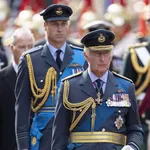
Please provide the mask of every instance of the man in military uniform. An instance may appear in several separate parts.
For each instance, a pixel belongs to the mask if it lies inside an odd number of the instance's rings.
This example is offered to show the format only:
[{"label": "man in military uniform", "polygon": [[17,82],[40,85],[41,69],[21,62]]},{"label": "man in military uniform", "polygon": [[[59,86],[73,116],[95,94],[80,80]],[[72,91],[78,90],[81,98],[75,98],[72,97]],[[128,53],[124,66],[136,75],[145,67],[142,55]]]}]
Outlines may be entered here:
[{"label": "man in military uniform", "polygon": [[[48,7],[40,13],[44,20],[44,26],[47,33],[47,41],[45,45],[33,48],[27,52],[22,56],[17,78],[16,89],[16,132],[17,144],[18,150],[28,149],[33,150],[50,150],[51,144],[51,134],[56,101],[55,98],[61,79],[65,77],[74,73],[82,71],[87,64],[85,61],[83,54],[83,50],[75,47],[71,47],[70,45],[66,44],[67,33],[68,29],[68,20],[72,13],[72,9],[68,6],[59,4],[53,4]],[[30,108],[35,113],[32,124],[30,129]]]},{"label": "man in military uniform", "polygon": [[112,59],[112,51],[113,47],[112,43],[114,38],[114,34],[108,30],[98,29],[100,30],[93,31],[84,36],[81,41],[84,45],[84,55],[89,65],[88,69],[85,71],[69,77],[65,78],[61,84],[58,96],[58,103],[56,109],[53,127],[52,142],[52,150],[67,150],[65,149],[74,150],[72,149],[81,150],[93,150],[97,150],[101,149],[106,150],[111,150],[115,149],[120,150],[139,150],[142,143],[143,137],[143,131],[139,119],[138,114],[138,110],[135,96],[134,91],[134,85],[132,81],[116,73],[109,71],[109,67]]},{"label": "man in military uniform", "polygon": [[128,11],[125,7],[118,3],[113,3],[107,8],[107,12],[104,15],[104,19],[110,22],[114,25],[112,28],[112,30],[115,34],[115,38],[113,42],[114,44],[114,52],[111,66],[113,71],[120,73],[120,69],[121,69],[123,62],[124,55],[125,55],[129,46],[138,42],[137,37],[135,33],[131,30],[131,16],[130,11]]},{"label": "man in military uniform", "polygon": [[[136,95],[139,104],[139,108],[146,94],[147,89],[150,84],[150,44],[150,36],[149,38],[150,32],[150,26],[149,22],[150,16],[150,5],[148,5],[144,10],[144,18],[146,23],[147,31],[147,37],[140,38],[143,40],[141,41],[145,40],[146,41],[138,44],[135,44],[129,47],[128,50],[127,56],[125,57],[124,64],[121,74],[131,79],[135,83]],[[148,127],[145,121],[148,117],[149,113],[146,110],[141,113],[140,111],[140,118],[142,125],[143,128],[145,132],[145,145],[146,145],[148,129]],[[148,6],[148,10],[147,8]]]}]

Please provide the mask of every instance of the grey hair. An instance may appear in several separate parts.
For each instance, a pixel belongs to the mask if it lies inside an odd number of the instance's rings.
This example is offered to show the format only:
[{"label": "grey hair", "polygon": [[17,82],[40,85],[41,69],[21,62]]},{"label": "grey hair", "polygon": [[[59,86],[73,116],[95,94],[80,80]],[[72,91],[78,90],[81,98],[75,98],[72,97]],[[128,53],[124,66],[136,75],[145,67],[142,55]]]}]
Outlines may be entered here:
[{"label": "grey hair", "polygon": [[25,27],[21,27],[21,28],[16,29],[14,33],[13,33],[11,38],[12,40],[11,41],[11,45],[15,45],[16,41],[17,38],[20,37],[21,37],[26,34],[27,35],[31,36],[33,40],[34,43],[35,41],[34,36],[30,29],[29,29]]}]

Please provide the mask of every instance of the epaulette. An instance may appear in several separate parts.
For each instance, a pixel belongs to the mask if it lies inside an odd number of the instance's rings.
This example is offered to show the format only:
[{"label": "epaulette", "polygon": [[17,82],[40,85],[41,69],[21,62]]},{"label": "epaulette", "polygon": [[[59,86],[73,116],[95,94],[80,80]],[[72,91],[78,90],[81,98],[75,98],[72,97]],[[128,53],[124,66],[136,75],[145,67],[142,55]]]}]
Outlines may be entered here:
[{"label": "epaulette", "polygon": [[113,74],[119,77],[129,81],[132,83],[134,82],[130,79],[117,73],[113,71],[112,72]]},{"label": "epaulette", "polygon": [[41,45],[38,46],[33,48],[26,51],[21,55],[24,56],[30,53],[35,52],[42,49],[44,47]]},{"label": "epaulette", "polygon": [[78,50],[83,51],[83,48],[70,44],[70,47]]},{"label": "epaulette", "polygon": [[129,50],[141,47],[144,47],[148,45],[148,42],[144,42],[140,43],[137,43],[129,47]]},{"label": "epaulette", "polygon": [[67,76],[66,78],[62,79],[62,82],[64,82],[64,81],[72,78],[80,75],[84,72],[82,71],[79,72],[72,75]]}]

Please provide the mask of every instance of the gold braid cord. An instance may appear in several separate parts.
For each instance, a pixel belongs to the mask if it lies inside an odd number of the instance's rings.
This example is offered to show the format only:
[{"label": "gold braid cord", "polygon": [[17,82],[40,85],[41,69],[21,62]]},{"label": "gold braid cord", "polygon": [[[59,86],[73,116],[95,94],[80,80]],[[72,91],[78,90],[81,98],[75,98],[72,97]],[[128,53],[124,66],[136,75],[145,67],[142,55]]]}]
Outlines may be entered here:
[{"label": "gold braid cord", "polygon": [[[64,87],[63,100],[63,104],[66,109],[73,111],[73,114],[72,123],[69,129],[71,132],[74,129],[84,115],[91,106],[92,108],[92,112],[91,119],[92,117],[91,125],[91,129],[92,133],[94,131],[95,121],[96,113],[95,115],[96,104],[93,98],[91,97],[90,97],[87,99],[79,103],[71,103],[68,101],[69,89],[69,82],[70,81],[66,80],[64,82]],[[79,111],[80,113],[80,114],[76,119],[76,112]]]},{"label": "gold braid cord", "polygon": [[[29,73],[29,77],[31,89],[33,95],[35,99],[33,100],[32,98],[31,107],[32,111],[35,112],[36,112],[43,106],[47,99],[48,98],[51,86],[52,86],[51,94],[53,98],[55,96],[57,87],[56,84],[57,84],[56,77],[57,74],[54,68],[53,67],[49,68],[46,74],[45,81],[45,83],[43,89],[38,88],[38,87],[35,80],[34,72],[31,58],[29,54],[26,55],[27,61],[27,65]],[[42,101],[35,107],[35,106],[37,103],[38,99],[41,99],[42,97]]]},{"label": "gold braid cord", "polygon": [[134,49],[132,47],[130,50],[131,55],[131,59],[133,66],[135,70],[138,74],[138,78],[135,84],[136,86],[140,83],[141,77],[142,79],[143,74],[146,74],[146,78],[144,82],[142,84],[136,91],[136,96],[137,96],[142,92],[143,92],[145,88],[149,85],[150,81],[150,60],[148,64],[149,65],[144,66],[146,67],[141,67],[138,63],[137,56]]}]

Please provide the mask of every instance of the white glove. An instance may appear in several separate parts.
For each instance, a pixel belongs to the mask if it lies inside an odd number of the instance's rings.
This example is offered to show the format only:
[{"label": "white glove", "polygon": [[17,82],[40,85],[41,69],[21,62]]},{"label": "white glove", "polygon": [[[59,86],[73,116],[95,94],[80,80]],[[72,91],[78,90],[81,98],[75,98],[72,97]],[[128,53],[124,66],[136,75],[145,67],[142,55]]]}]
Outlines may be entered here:
[{"label": "white glove", "polygon": [[125,146],[120,150],[134,150],[131,146],[127,145]]}]

